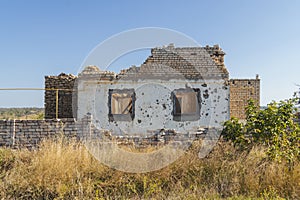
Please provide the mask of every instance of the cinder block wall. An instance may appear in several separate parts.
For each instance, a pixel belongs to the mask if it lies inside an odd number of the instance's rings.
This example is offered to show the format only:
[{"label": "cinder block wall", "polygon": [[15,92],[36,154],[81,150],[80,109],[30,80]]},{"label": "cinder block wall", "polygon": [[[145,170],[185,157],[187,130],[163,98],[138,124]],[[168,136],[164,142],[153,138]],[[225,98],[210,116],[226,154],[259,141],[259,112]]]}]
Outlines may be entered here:
[{"label": "cinder block wall", "polygon": [[236,117],[240,119],[245,119],[246,117],[245,111],[246,107],[248,104],[249,99],[253,99],[258,107],[260,106],[260,80],[257,74],[256,79],[231,79],[230,82],[230,116],[232,117]]},{"label": "cinder block wall", "polygon": [[[118,144],[123,145],[135,145],[138,147],[145,147],[151,145],[162,145],[168,143],[174,135],[167,133],[153,135],[152,137],[141,137],[137,136],[133,137],[116,137],[113,139],[110,134],[104,130],[98,130],[94,125],[88,126],[91,121],[88,117],[79,122],[75,122],[75,120],[70,118],[68,119],[63,119],[59,120],[55,119],[41,120],[0,120],[0,147],[21,148],[33,149],[38,148],[38,145],[45,139],[53,138],[57,138],[63,136],[69,139],[76,139],[77,141],[81,141],[87,139],[94,139],[98,140],[103,138],[103,135],[107,139],[117,140]],[[190,132],[184,137],[190,137],[194,139],[194,136],[201,139],[206,132],[205,129],[203,132],[198,134],[198,131],[193,137]]]},{"label": "cinder block wall", "polygon": [[14,120],[0,120],[0,146],[9,146],[11,145],[13,141],[12,140],[14,129],[13,131],[13,126]]},{"label": "cinder block wall", "polygon": [[51,138],[62,135],[66,136],[68,138],[77,138],[77,130],[76,125],[74,119],[66,119],[58,120],[54,119],[42,120],[0,120],[0,146],[3,146],[15,148],[32,148],[37,146],[42,140],[47,138]]},{"label": "cinder block wall", "polygon": [[[76,93],[74,93],[74,87],[75,81],[77,77],[71,74],[67,75],[68,74],[61,73],[60,75],[56,76],[45,76],[45,95],[44,99],[45,107],[45,119],[52,119],[56,118],[56,90],[54,89],[60,89],[58,92],[58,118],[74,118],[76,113],[73,114],[72,107],[72,102],[76,103]],[[71,99],[73,98],[74,100]]]}]

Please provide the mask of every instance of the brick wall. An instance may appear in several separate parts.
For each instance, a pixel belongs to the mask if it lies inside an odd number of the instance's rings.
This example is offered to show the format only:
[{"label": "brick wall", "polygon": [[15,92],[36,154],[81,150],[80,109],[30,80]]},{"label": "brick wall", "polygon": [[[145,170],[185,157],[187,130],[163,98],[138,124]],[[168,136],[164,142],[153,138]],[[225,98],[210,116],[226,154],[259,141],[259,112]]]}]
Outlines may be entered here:
[{"label": "brick wall", "polygon": [[[167,46],[169,47],[155,48],[151,49],[151,55],[145,61],[143,65],[141,65],[141,72],[147,65],[151,64],[149,68],[144,71],[145,74],[149,69],[151,74],[155,73],[155,67],[153,64],[161,64],[170,71],[168,67],[178,72],[182,75],[187,79],[217,79],[228,79],[229,74],[224,64],[224,56],[225,54],[222,50],[217,44],[212,47],[208,46],[204,47],[182,47],[176,48],[172,45]],[[163,71],[159,67],[156,73]],[[167,72],[163,75],[167,75],[171,72]]]},{"label": "brick wall", "polygon": [[256,79],[231,79],[230,82],[230,116],[232,117],[236,117],[240,119],[245,119],[245,109],[248,104],[248,99],[253,99],[258,107],[259,105],[260,107],[260,80],[257,74]]},{"label": "brick wall", "polygon": [[56,89],[59,89],[58,94],[58,118],[74,118],[76,113],[73,114],[72,107],[72,102],[76,102],[76,100],[72,101],[72,98],[76,98],[77,97],[72,95],[73,93],[75,81],[77,77],[71,74],[67,75],[67,74],[62,73],[58,76],[45,76],[45,95],[44,99],[45,103],[45,119],[51,119],[56,118]]},{"label": "brick wall", "polygon": [[196,139],[203,138],[207,131],[206,129],[200,129],[193,133],[191,132],[180,135],[174,134],[174,130],[161,131],[158,133],[154,133],[152,137],[132,136],[112,136],[111,133],[105,130],[99,130],[94,125],[90,125],[91,119],[87,117],[78,122],[71,118],[58,120],[57,119],[35,120],[0,120],[0,147],[21,148],[25,148],[32,149],[38,147],[38,144],[44,139],[53,138],[63,136],[80,140],[86,140],[86,139],[98,141],[98,140],[107,141],[107,139],[115,142],[120,145],[134,145],[138,148],[142,148],[151,145],[160,145],[167,144],[170,140],[181,141],[184,139]]},{"label": "brick wall", "polygon": [[77,130],[76,125],[74,119],[63,119],[59,120],[53,119],[47,119],[45,120],[0,120],[0,146],[3,146],[17,148],[23,148],[21,147],[30,148],[35,147],[44,139],[58,136],[62,134],[69,138],[76,137],[77,135]]}]

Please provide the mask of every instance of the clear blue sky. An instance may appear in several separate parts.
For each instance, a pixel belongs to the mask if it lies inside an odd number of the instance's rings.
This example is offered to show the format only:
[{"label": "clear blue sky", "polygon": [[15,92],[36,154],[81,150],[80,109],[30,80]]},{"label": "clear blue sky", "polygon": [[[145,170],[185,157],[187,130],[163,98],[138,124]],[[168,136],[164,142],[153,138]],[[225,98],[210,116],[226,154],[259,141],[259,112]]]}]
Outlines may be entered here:
[{"label": "clear blue sky", "polygon": [[[272,100],[279,100],[289,98],[298,89],[293,83],[300,83],[300,1],[294,0],[284,1],[280,0],[216,1],[189,1],[161,0],[143,1],[139,0],[121,1],[74,1],[68,0],[46,1],[28,1],[0,0],[0,87],[44,87],[44,75],[57,75],[62,72],[75,74],[86,56],[95,46],[112,35],[130,29],[142,27],[162,27],[176,30],[193,38],[202,45],[219,44],[226,53],[225,63],[230,73],[230,78],[255,78],[255,74],[259,74],[261,78],[261,101],[263,106]],[[14,92],[0,91],[0,107],[43,106],[43,92]]]}]

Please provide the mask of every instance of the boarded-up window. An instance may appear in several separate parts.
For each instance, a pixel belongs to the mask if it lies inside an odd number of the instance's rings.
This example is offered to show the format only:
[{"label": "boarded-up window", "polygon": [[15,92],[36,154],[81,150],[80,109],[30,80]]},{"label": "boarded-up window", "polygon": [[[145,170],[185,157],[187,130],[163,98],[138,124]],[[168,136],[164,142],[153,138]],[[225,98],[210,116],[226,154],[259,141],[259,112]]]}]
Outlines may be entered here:
[{"label": "boarded-up window", "polygon": [[175,94],[175,114],[183,114],[196,113],[197,111],[197,93],[195,92],[179,92]]},{"label": "boarded-up window", "polygon": [[109,117],[110,121],[115,121],[113,120],[120,121],[129,121],[133,119],[134,115],[134,106],[135,94],[133,89],[128,89],[120,90],[116,89],[114,90],[109,90]]},{"label": "boarded-up window", "polygon": [[196,120],[200,118],[200,111],[199,113],[200,107],[200,100],[199,89],[178,89],[173,92],[173,98],[174,108],[173,110],[174,120],[179,121],[191,121]]},{"label": "boarded-up window", "polygon": [[130,94],[126,93],[113,93],[111,97],[111,113],[114,114],[128,114],[132,112],[132,98]]}]

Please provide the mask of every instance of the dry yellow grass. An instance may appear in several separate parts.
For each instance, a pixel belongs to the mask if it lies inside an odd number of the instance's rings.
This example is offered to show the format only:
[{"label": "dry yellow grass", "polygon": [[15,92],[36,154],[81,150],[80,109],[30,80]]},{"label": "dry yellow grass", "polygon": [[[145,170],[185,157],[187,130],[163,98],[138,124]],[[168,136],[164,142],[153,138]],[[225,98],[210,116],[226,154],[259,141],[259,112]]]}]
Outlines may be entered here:
[{"label": "dry yellow grass", "polygon": [[197,153],[200,145],[196,142],[187,153],[174,163],[165,168],[158,171],[140,174],[125,173],[106,167],[93,158],[84,147],[75,141],[71,141],[61,138],[55,141],[51,140],[44,141],[37,151],[2,149],[0,151],[0,198],[5,199],[148,199],[152,198],[157,199],[276,199],[284,198],[300,199],[300,164],[296,162],[293,168],[288,168],[286,164],[269,161],[265,154],[265,149],[257,146],[248,152],[239,152],[229,143],[221,142],[217,145],[207,158],[199,160]]}]

